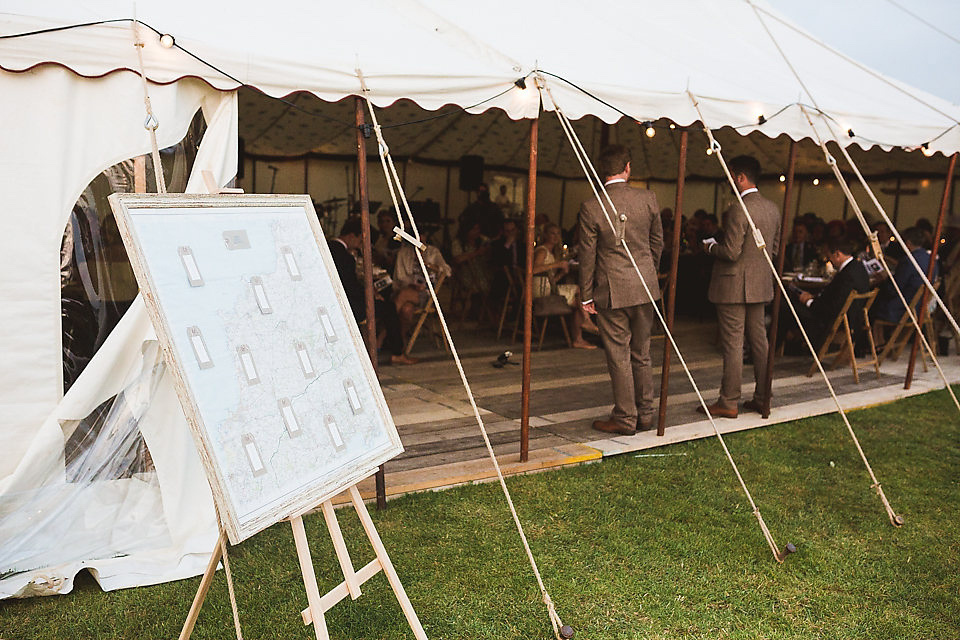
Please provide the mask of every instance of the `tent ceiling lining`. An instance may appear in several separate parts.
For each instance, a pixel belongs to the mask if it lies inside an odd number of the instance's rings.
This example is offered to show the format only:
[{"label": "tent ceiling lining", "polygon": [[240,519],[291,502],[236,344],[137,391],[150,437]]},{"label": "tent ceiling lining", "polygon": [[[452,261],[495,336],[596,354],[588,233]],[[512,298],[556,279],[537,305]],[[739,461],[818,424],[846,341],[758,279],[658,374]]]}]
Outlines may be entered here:
[{"label": "tent ceiling lining", "polygon": [[[446,117],[438,117],[409,100],[400,100],[377,113],[393,157],[406,158],[443,164],[455,164],[463,154],[483,155],[486,165],[525,171],[528,160],[528,123],[511,119],[498,108],[471,116],[458,107]],[[288,100],[297,108],[245,87],[239,91],[241,137],[248,155],[265,158],[293,158],[308,155],[349,158],[355,155],[354,104],[349,98],[335,103],[324,102],[309,92],[296,93]],[[668,120],[655,121],[657,135],[651,139],[644,135],[642,126],[624,118],[610,127],[609,140],[628,145],[634,152],[634,175],[661,181],[676,179],[680,129],[670,129]],[[874,176],[896,173],[943,176],[947,161],[942,155],[931,158],[897,149],[884,153],[877,150],[866,152],[854,147],[851,153],[863,173]],[[727,155],[751,154],[758,157],[767,173],[774,174],[785,169],[791,139],[784,135],[773,139],[756,130],[744,136],[728,126],[715,132]],[[539,140],[539,169],[546,174],[569,178],[582,178],[581,170],[553,114],[542,113]],[[719,179],[723,175],[715,158],[706,155],[707,137],[694,126],[687,163],[689,176]],[[810,139],[801,141],[797,169],[798,174],[826,174],[828,170],[819,147]],[[573,123],[578,135],[594,156],[599,149],[603,121],[589,115]]]}]

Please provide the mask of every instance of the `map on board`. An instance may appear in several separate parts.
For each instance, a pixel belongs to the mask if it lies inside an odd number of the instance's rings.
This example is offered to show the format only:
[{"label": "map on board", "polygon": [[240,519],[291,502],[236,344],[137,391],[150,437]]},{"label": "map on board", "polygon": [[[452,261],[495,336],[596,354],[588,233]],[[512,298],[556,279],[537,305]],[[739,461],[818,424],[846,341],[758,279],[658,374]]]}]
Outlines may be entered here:
[{"label": "map on board", "polygon": [[[177,206],[169,196],[154,196],[155,202],[145,205],[148,196],[124,196],[116,200],[126,217],[121,225],[142,289],[150,292],[146,302],[158,315],[165,330],[156,329],[173,353],[182,379],[181,403],[187,395],[196,412],[192,424],[230,541],[236,543],[279,520],[309,509],[373,472],[377,466],[403,450],[325,243],[318,244],[313,209],[306,197],[276,196],[288,202],[265,205],[263,196],[219,196],[202,206]],[[238,206],[243,199],[256,202],[257,206]]]}]

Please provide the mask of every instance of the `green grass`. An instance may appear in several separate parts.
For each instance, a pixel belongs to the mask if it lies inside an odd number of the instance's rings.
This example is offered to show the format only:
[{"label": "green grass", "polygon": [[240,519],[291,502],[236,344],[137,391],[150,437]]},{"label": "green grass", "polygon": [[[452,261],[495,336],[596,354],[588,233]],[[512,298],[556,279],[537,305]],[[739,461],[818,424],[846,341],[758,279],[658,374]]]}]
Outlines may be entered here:
[{"label": "green grass", "polygon": [[[780,566],[773,560],[756,521],[717,442],[714,438],[656,449],[667,457],[624,456],[566,470],[507,479],[546,585],[564,622],[576,628],[578,638],[604,639],[635,638],[960,638],[960,565],[958,544],[960,493],[960,420],[946,392],[937,392],[850,414],[851,421],[894,509],[907,519],[904,528],[892,528],[839,415],[824,416],[727,436],[728,445],[777,543],[795,542],[799,551]],[[552,638],[544,607],[498,485],[487,484],[404,497],[372,515],[428,636],[432,638]],[[0,638],[176,638],[200,578],[104,594],[90,578],[81,578],[70,595],[0,603]],[[298,617],[306,601],[289,525],[282,523],[229,550],[245,638],[314,638]],[[361,599],[342,602],[326,615],[332,638],[412,638],[382,573],[364,585]],[[194,639],[234,637],[225,579],[219,571],[197,622]],[[305,519],[322,593],[342,579],[320,514]],[[340,510],[340,520],[357,568],[373,556],[353,511]]]}]

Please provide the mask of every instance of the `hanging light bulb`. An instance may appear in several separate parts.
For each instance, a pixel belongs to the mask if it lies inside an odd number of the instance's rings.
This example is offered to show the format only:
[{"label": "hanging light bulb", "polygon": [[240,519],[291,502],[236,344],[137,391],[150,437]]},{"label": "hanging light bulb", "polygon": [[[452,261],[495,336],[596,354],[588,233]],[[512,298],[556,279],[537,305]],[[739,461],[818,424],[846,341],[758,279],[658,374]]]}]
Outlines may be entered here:
[{"label": "hanging light bulb", "polygon": [[936,152],[929,148],[929,143],[923,143],[921,146],[921,150],[924,156],[929,157],[933,156]]},{"label": "hanging light bulb", "polygon": [[649,138],[653,138],[656,134],[656,130],[651,122],[644,123],[645,128],[644,133]]},{"label": "hanging light bulb", "polygon": [[711,155],[713,154],[713,149],[710,147],[709,146],[706,150],[706,155],[710,156]]},{"label": "hanging light bulb", "polygon": [[669,128],[672,130],[676,129],[676,125],[674,123],[670,123]]},{"label": "hanging light bulb", "polygon": [[168,34],[164,34],[160,36],[159,43],[164,48],[169,49],[173,47],[175,43],[175,39],[172,35]]},{"label": "hanging light bulb", "polygon": [[812,183],[814,186],[818,186],[820,182],[819,179],[820,178],[814,178],[812,182]]},{"label": "hanging light bulb", "polygon": [[785,175],[781,174],[779,177],[779,181],[782,183],[785,182],[786,178]]}]

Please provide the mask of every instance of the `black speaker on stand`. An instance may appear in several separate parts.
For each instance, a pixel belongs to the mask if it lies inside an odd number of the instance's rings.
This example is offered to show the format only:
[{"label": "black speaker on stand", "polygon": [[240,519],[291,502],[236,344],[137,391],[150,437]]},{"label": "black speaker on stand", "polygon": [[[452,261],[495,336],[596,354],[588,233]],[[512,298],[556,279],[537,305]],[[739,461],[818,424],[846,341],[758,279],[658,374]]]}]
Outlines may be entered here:
[{"label": "black speaker on stand", "polygon": [[476,191],[483,181],[484,164],[484,160],[483,156],[473,155],[465,155],[460,158],[459,171],[459,189],[465,191]]}]

